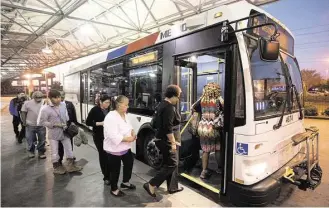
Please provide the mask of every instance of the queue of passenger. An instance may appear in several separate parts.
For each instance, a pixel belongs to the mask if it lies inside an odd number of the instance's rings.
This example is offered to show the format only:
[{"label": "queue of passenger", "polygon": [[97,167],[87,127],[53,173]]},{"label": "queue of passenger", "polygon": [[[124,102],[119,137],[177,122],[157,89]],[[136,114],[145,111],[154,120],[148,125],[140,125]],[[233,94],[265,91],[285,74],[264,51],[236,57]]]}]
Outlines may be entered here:
[{"label": "queue of passenger", "polygon": [[[69,172],[81,171],[82,167],[76,165],[73,150],[73,141],[74,132],[70,133],[77,122],[76,112],[73,103],[65,100],[65,93],[53,89],[48,94],[48,101],[42,99],[42,92],[33,92],[32,100],[21,101],[24,94],[19,94],[10,102],[10,113],[12,114],[14,131],[20,142],[25,128],[29,154],[30,158],[35,157],[35,144],[37,144],[39,158],[44,159],[46,150],[45,145],[46,127],[51,148],[51,160],[53,164],[54,174],[62,174]],[[104,184],[111,186],[111,194],[116,197],[121,197],[126,194],[120,189],[128,189],[135,190],[136,186],[130,183],[134,160],[131,150],[132,144],[137,138],[132,126],[127,118],[127,112],[129,104],[129,99],[122,95],[115,97],[114,102],[112,98],[104,94],[99,96],[96,106],[91,109],[87,117],[86,124],[93,128],[93,139],[98,151],[100,168],[102,172]],[[171,85],[166,88],[165,97],[157,107],[153,122],[157,139],[156,144],[163,155],[163,166],[151,180],[142,186],[150,196],[156,197],[156,189],[166,180],[168,192],[172,194],[182,191],[184,189],[178,186],[179,147],[181,147],[180,114],[176,107],[179,102],[182,91],[178,85]],[[200,139],[200,144],[203,151],[202,158],[202,169],[201,178],[209,177],[208,167],[209,153],[214,151],[220,168],[219,152],[220,148],[219,139],[221,135],[219,130],[223,125],[223,100],[220,95],[220,87],[214,83],[209,83],[204,88],[202,96],[191,108],[196,115],[191,123],[192,133]],[[123,178],[119,189],[118,184],[121,166],[123,162]],[[62,162],[65,153],[68,167],[64,167]],[[22,124],[22,130],[18,131],[18,124]]]}]

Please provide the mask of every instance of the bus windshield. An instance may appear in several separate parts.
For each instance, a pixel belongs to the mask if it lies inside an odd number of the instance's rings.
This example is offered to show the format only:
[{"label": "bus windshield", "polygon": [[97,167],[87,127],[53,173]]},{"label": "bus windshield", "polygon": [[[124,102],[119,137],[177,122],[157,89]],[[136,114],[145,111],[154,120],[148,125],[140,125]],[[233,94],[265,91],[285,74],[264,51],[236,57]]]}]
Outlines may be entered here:
[{"label": "bus windshield", "polygon": [[277,116],[281,115],[283,105],[286,100],[287,94],[286,90],[287,86],[287,79],[283,69],[282,68],[282,64],[280,60],[268,62],[261,59],[260,54],[258,41],[250,38],[246,38],[246,43],[247,43],[250,61],[251,73],[253,88],[254,97],[254,101],[255,119],[261,119],[270,116]]},{"label": "bus windshield", "polygon": [[294,95],[292,98],[291,105],[292,110],[298,110],[297,96],[299,96],[301,105],[303,105],[303,88],[302,84],[301,75],[299,68],[295,59],[289,55],[283,52],[280,53],[280,54],[285,65],[287,69],[290,76],[292,85],[294,85],[297,91],[298,95]]},{"label": "bus windshield", "polygon": [[[280,58],[276,61],[265,61],[260,58],[259,44],[258,41],[249,37],[245,37],[246,42],[248,49],[250,63],[254,97],[254,101],[255,119],[261,119],[270,116],[277,116],[281,115],[284,106],[284,102],[287,102],[287,106],[286,111],[290,110],[295,111],[299,110],[298,106],[297,97],[299,97],[301,106],[303,103],[303,90],[300,70],[296,61],[292,56],[284,52],[280,51]],[[287,89],[288,83],[295,87],[297,94],[293,93],[288,98],[291,100],[287,101]]]}]

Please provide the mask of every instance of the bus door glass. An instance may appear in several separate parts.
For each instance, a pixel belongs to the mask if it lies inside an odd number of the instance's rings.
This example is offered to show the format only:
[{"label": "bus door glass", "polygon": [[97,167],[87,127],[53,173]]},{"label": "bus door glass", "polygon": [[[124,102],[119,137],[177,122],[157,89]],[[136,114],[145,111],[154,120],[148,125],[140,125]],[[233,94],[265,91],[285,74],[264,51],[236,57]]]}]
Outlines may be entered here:
[{"label": "bus door glass", "polygon": [[84,73],[81,73],[81,106],[81,119],[82,123],[85,123],[86,121],[88,110],[87,112],[88,98],[88,73],[86,72],[82,72]]},{"label": "bus door glass", "polygon": [[195,94],[193,91],[193,74],[196,72],[192,72],[196,70],[196,64],[184,60],[180,60],[176,63],[178,63],[178,69],[177,67],[178,73],[178,84],[181,88],[182,92],[180,100],[180,107],[181,119],[184,123],[185,122],[187,121],[190,114],[190,108],[193,103],[195,99],[193,95]]},{"label": "bus door glass", "polygon": [[[219,85],[221,90],[220,91],[218,99],[223,103],[224,91],[224,85],[225,53],[217,51],[210,51],[196,54],[192,54],[182,57],[176,58],[177,82],[182,90],[181,100],[179,108],[181,113],[183,129],[191,115],[191,107],[194,103],[196,101],[202,97],[204,86],[210,83],[214,83]],[[180,169],[180,174],[184,177],[193,181],[214,192],[219,193],[221,180],[221,176],[218,163],[219,159],[219,151],[216,152],[214,147],[219,144],[219,136],[211,142],[206,142],[205,138],[197,135],[192,135],[187,126],[182,135],[182,143],[180,150],[181,161],[184,161],[183,165]],[[200,147],[208,153],[201,153],[204,151],[200,151]],[[214,133],[220,135],[220,129]],[[202,167],[207,167],[204,172]],[[215,151],[207,151],[211,149]]]}]

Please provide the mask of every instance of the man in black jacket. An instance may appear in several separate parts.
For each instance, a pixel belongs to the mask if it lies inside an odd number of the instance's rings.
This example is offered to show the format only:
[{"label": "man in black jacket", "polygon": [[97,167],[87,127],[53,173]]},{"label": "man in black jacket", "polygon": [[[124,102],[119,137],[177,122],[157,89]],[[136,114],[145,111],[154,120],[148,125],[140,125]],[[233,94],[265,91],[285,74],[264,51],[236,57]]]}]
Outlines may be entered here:
[{"label": "man in black jacket", "polygon": [[[67,110],[69,118],[68,125],[68,126],[72,123],[77,124],[77,122],[76,111],[73,103],[69,101],[65,100],[65,92],[63,91],[61,91],[61,101],[65,103]],[[62,144],[63,143],[59,142],[58,153],[60,157],[59,162],[60,163],[62,163],[64,153],[64,149]],[[72,151],[73,149],[73,138],[70,138],[72,147]]]},{"label": "man in black jacket", "polygon": [[157,114],[155,120],[155,124],[157,131],[156,138],[160,139],[157,145],[163,155],[163,164],[161,168],[156,175],[149,182],[144,184],[143,187],[152,197],[155,197],[155,188],[160,186],[166,179],[168,191],[171,194],[179,192],[183,190],[183,188],[178,186],[177,176],[179,157],[177,149],[177,146],[180,146],[180,135],[177,135],[175,132],[179,133],[174,127],[180,124],[180,118],[178,115],[175,107],[178,103],[180,98],[181,90],[179,86],[175,85],[169,85],[166,90],[165,94],[165,98],[160,104],[157,109]]},{"label": "man in black jacket", "polygon": [[[22,124],[21,118],[20,117],[20,113],[22,106],[25,101],[25,94],[23,93],[18,93],[17,97],[13,98],[10,102],[9,110],[11,115],[13,116],[13,122],[14,131],[16,135],[16,139],[17,139],[19,143],[22,143],[22,139],[24,138],[25,134],[25,128]],[[20,124],[21,126],[21,130],[20,132],[18,128]]]}]

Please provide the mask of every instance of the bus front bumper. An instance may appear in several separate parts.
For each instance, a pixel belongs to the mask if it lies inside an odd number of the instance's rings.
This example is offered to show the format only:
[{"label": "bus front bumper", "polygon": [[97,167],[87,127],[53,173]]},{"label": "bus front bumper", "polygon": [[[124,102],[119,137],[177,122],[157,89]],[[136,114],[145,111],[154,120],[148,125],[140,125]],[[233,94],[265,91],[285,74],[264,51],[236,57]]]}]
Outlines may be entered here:
[{"label": "bus front bumper", "polygon": [[228,182],[227,187],[227,193],[225,196],[221,196],[224,200],[234,204],[236,206],[265,206],[276,200],[280,194],[283,184],[285,184],[284,180],[282,180],[284,175],[286,171],[286,167],[294,167],[300,163],[305,155],[298,153],[293,159],[281,168],[271,175],[263,180],[255,184],[247,186],[243,185],[233,182]]}]

